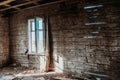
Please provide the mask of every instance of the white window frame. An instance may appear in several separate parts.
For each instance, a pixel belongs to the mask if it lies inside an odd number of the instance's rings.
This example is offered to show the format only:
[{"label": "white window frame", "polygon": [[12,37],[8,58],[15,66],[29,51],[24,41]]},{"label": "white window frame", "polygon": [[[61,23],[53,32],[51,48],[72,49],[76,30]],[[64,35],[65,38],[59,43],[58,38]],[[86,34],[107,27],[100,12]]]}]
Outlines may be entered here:
[{"label": "white window frame", "polygon": [[[28,35],[29,35],[28,41],[29,41],[28,46],[29,47],[29,54],[36,54],[36,53],[43,54],[44,53],[44,50],[45,48],[44,48],[45,47],[45,26],[44,26],[44,19],[43,18],[37,17],[32,19],[28,19]],[[32,51],[32,39],[31,36],[33,36],[31,35],[32,31],[31,31],[31,21],[33,21],[35,23],[34,25],[35,26],[35,51]],[[40,36],[38,36],[39,32],[42,32],[43,35],[42,35],[43,37],[42,37],[42,42],[41,43],[42,43],[42,50],[40,51],[39,47],[40,48],[40,45],[37,43],[40,42]],[[42,19],[42,29],[37,29],[37,19]],[[43,43],[42,43],[43,42]]]}]

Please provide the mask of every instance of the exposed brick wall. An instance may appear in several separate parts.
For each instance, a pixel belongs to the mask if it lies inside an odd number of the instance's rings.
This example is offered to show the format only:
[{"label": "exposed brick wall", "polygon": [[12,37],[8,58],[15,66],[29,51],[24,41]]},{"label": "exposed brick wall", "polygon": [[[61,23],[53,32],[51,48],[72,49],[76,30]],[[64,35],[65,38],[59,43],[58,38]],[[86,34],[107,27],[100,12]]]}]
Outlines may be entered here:
[{"label": "exposed brick wall", "polygon": [[24,23],[26,23],[24,18],[21,16],[25,16],[24,15],[20,15],[20,17],[16,16],[13,17],[13,19],[11,19],[10,26],[10,44],[11,48],[10,46],[10,52],[12,59],[15,59],[13,60],[19,64],[20,63],[21,63],[25,66],[28,66],[23,64],[25,63],[26,65],[28,63],[27,59],[28,59],[26,55],[24,55],[26,50],[27,50],[27,44],[26,46],[27,36],[27,25]]},{"label": "exposed brick wall", "polygon": [[[14,63],[15,61],[16,63],[21,65],[22,66],[28,66],[32,68],[35,68],[40,69],[41,62],[39,61],[43,59],[38,55],[33,55],[35,54],[31,55],[33,54],[28,55],[28,52],[27,54],[25,53],[28,49],[28,26],[27,28],[28,23],[27,20],[33,18],[38,17],[42,17],[46,16],[43,14],[48,14],[48,9],[49,11],[48,7],[45,7],[41,8],[37,8],[23,11],[13,15],[13,16],[10,17],[11,20],[10,25],[11,26],[10,29],[10,53]],[[51,8],[49,12],[53,10],[52,9],[55,7]]]},{"label": "exposed brick wall", "polygon": [[[53,50],[55,66],[56,69],[62,70],[66,73],[74,74],[78,74],[79,76],[91,74],[96,76],[97,75],[103,75],[103,74],[107,75],[112,76],[113,80],[118,80],[119,74],[119,67],[120,63],[119,60],[120,54],[119,56],[120,44],[119,38],[120,32],[120,24],[119,5],[114,5],[117,3],[112,3],[106,4],[104,3],[102,7],[97,10],[99,11],[93,12],[95,11],[90,12],[84,9],[85,4],[86,5],[90,5],[92,4],[86,3],[81,5],[81,3],[77,3],[71,6],[69,1],[69,3],[67,3],[66,9],[59,7],[59,5],[53,5],[45,7],[31,9],[23,11],[13,15],[11,18],[11,24],[10,31],[11,33],[10,38],[11,48],[10,46],[12,57],[15,62],[19,63],[24,66],[36,65],[40,65],[38,61],[34,60],[34,57],[37,57],[33,55],[28,56],[31,58],[28,59],[28,57],[25,53],[25,52],[28,48],[28,40],[27,19],[31,17],[38,16],[44,16],[48,15],[49,17],[50,25],[51,29],[53,46],[50,47],[54,49]],[[94,15],[92,14],[98,15],[98,18],[92,19],[90,19],[90,15]],[[88,24],[91,22],[96,22],[104,22],[100,24]],[[92,5],[97,5],[95,4],[97,3],[93,4]],[[37,55],[38,59],[40,58]],[[31,63],[31,59],[33,60]]]},{"label": "exposed brick wall", "polygon": [[8,27],[8,18],[2,17],[4,15],[0,15],[0,67],[5,66],[7,63],[9,59],[9,39],[8,32],[9,34]]}]

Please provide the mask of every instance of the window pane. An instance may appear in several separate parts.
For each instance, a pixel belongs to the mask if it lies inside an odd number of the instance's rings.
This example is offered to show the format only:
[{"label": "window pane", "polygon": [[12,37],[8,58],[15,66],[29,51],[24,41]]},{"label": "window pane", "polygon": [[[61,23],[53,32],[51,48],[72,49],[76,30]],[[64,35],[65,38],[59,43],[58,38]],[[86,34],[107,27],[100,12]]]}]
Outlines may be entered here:
[{"label": "window pane", "polygon": [[35,29],[35,22],[33,21],[31,21],[31,26],[33,32]]},{"label": "window pane", "polygon": [[43,29],[43,19],[42,18],[37,18],[36,23],[36,25],[37,29]]},{"label": "window pane", "polygon": [[31,50],[32,52],[36,52],[36,46],[35,43],[36,45],[35,40],[36,42],[35,37],[35,32],[31,32]]},{"label": "window pane", "polygon": [[30,30],[29,35],[29,48],[31,52],[35,52],[40,53],[44,51],[44,37],[43,24],[43,19],[41,18],[36,18],[36,20],[34,19],[30,19],[29,22],[29,32]]},{"label": "window pane", "polygon": [[43,31],[38,31],[37,39],[37,43],[38,47],[37,45],[38,49],[37,47],[38,52],[43,52],[44,51],[44,47],[42,46],[44,46],[43,37]]}]

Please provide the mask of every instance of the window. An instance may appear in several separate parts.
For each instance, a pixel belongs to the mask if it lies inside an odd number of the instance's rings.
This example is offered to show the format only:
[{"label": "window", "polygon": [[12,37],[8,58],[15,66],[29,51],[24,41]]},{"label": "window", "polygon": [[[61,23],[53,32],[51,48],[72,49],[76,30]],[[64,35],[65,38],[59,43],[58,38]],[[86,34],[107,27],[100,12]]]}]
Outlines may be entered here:
[{"label": "window", "polygon": [[29,52],[33,53],[37,53],[44,52],[44,28],[43,19],[41,18],[37,18],[35,19],[29,19],[28,22],[29,36]]}]

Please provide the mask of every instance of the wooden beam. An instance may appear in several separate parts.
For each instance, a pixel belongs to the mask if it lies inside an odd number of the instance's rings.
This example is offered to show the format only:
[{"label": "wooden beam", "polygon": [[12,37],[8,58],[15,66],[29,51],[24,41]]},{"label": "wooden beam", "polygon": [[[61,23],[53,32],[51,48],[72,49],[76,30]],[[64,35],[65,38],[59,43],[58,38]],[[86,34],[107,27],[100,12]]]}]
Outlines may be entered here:
[{"label": "wooden beam", "polygon": [[7,4],[16,0],[5,0],[7,1],[0,2],[0,6],[3,5]]},{"label": "wooden beam", "polygon": [[39,0],[35,0],[31,1],[28,2],[24,3],[23,3],[9,7],[8,8],[0,9],[0,12],[13,8],[15,8],[26,5],[36,2],[41,1]]},{"label": "wooden beam", "polygon": [[16,12],[24,10],[33,8],[38,7],[40,7],[50,5],[63,2],[68,0],[58,0],[56,1],[43,4],[30,7],[23,9],[21,9],[14,12]]},{"label": "wooden beam", "polygon": [[[12,5],[6,4],[3,6],[10,7]],[[16,7],[15,9],[20,10],[18,9],[21,9]]]},{"label": "wooden beam", "polygon": [[5,4],[4,6],[8,7],[12,6],[10,4]]},{"label": "wooden beam", "polygon": [[39,4],[35,2],[33,4],[37,5]]},{"label": "wooden beam", "polygon": [[21,9],[17,7],[16,7],[17,8],[13,8],[19,10]]}]

